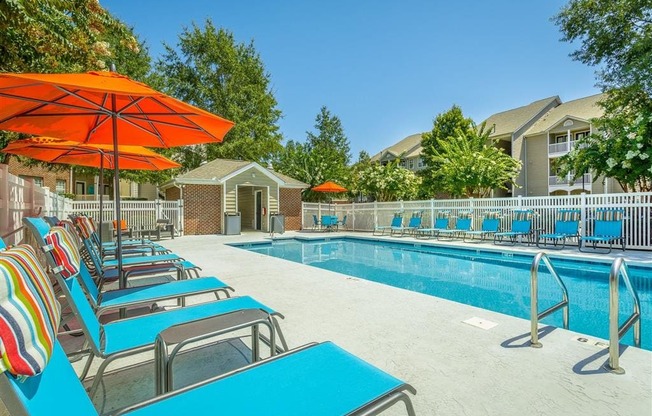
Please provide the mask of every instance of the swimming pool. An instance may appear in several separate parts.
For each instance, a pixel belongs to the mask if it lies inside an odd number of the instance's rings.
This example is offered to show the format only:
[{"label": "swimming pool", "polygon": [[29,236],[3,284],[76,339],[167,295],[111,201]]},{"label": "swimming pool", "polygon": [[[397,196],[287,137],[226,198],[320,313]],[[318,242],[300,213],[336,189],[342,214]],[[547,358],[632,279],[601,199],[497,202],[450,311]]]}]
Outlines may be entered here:
[{"label": "swimming pool", "polygon": [[[421,244],[346,238],[311,239],[285,239],[259,244],[232,244],[239,248],[321,268],[490,310],[526,319],[530,318],[530,271],[533,255],[453,248]],[[553,265],[567,286],[570,304],[570,330],[608,340],[608,286],[609,264],[552,258]],[[652,269],[629,266],[633,286],[637,289],[641,303],[642,325],[642,348],[652,350]],[[552,277],[542,265],[539,275],[539,309],[543,310],[561,301],[561,291]],[[622,284],[620,314],[621,324],[631,313],[634,303]],[[543,319],[542,323],[562,327],[561,313],[557,312]],[[621,342],[633,346],[631,329]]]}]

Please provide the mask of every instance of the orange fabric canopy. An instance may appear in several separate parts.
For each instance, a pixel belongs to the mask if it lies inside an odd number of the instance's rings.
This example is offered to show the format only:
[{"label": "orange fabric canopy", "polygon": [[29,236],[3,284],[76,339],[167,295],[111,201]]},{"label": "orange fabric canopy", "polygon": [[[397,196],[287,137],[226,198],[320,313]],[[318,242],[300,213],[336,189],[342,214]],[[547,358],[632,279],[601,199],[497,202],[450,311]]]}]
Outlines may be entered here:
[{"label": "orange fabric canopy", "polygon": [[347,189],[331,181],[328,181],[320,185],[316,186],[311,189],[312,191],[321,192],[325,192],[338,193],[347,192]]},{"label": "orange fabric canopy", "polygon": [[[94,145],[43,137],[12,141],[2,152],[28,157],[46,162],[94,167],[115,168],[115,153],[112,145]],[[181,165],[155,152],[140,146],[122,146],[118,147],[119,169],[134,170],[162,170],[180,167]]]},{"label": "orange fabric canopy", "polygon": [[142,83],[112,72],[91,72],[74,74],[0,74],[0,130],[7,130],[36,135],[43,135],[92,144],[113,144],[116,139],[121,144],[154,147],[168,147],[215,142],[221,142],[234,123],[159,92]]}]

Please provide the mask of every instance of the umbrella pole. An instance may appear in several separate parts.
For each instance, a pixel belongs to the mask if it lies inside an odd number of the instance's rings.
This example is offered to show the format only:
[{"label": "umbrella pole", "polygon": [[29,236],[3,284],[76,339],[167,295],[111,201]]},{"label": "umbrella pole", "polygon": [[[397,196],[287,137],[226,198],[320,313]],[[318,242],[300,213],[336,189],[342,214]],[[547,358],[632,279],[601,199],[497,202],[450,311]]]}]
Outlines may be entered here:
[{"label": "umbrella pole", "polygon": [[114,182],[116,223],[118,231],[117,234],[117,242],[116,253],[118,266],[119,286],[121,289],[126,288],[126,280],[124,276],[122,265],[122,243],[121,220],[121,212],[119,178],[119,155],[118,142],[117,123],[116,102],[116,98],[115,94],[111,94],[112,108],[112,125],[113,135],[114,157]]},{"label": "umbrella pole", "polygon": [[104,152],[100,151],[100,173],[98,186],[99,188],[99,228],[98,232],[100,243],[100,249],[101,251],[101,246],[103,242],[102,234],[103,212],[103,183],[104,161]]}]

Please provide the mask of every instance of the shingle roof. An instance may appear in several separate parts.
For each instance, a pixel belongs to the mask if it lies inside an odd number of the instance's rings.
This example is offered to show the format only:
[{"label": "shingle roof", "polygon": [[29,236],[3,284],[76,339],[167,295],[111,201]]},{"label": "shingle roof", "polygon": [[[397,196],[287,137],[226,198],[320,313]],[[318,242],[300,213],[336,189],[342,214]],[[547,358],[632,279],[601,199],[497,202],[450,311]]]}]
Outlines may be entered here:
[{"label": "shingle roof", "polygon": [[500,136],[513,133],[530,121],[535,115],[541,111],[548,105],[556,100],[559,101],[559,96],[553,96],[533,102],[528,105],[505,111],[494,114],[485,120],[486,128],[492,128],[495,124],[495,129],[490,136]]},{"label": "shingle roof", "polygon": [[215,159],[193,170],[178,176],[173,181],[181,184],[185,181],[201,180],[214,181],[219,182],[231,174],[250,165],[267,172],[278,178],[283,184],[280,186],[299,187],[304,187],[308,189],[309,185],[288,176],[263,167],[254,162],[238,160],[224,159]]},{"label": "shingle roof", "polygon": [[528,129],[524,136],[532,136],[549,130],[567,117],[577,118],[584,120],[590,120],[602,116],[604,110],[597,103],[606,96],[603,94],[597,94],[592,96],[582,98],[566,102],[550,110]]},{"label": "shingle roof", "polygon": [[371,158],[372,161],[378,161],[387,151],[391,154],[396,157],[406,152],[406,156],[412,156],[420,154],[421,147],[422,133],[418,133],[409,136],[405,138],[393,145],[383,150]]}]

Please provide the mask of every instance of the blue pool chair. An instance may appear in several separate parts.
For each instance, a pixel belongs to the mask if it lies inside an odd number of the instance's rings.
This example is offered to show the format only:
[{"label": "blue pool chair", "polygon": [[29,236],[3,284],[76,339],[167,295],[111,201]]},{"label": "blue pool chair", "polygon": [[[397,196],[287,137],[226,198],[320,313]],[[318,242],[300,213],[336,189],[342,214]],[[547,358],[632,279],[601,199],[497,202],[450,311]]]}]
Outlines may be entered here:
[{"label": "blue pool chair", "polygon": [[623,224],[624,210],[616,208],[600,208],[596,210],[595,215],[593,235],[580,237],[578,244],[578,249],[583,252],[587,252],[587,250],[583,250],[583,242],[592,243],[592,251],[598,251],[597,244],[609,244],[608,250],[603,253],[610,253],[614,242],[620,242],[624,252],[625,248],[625,239],[623,235]]},{"label": "blue pool chair", "polygon": [[396,213],[393,217],[390,225],[384,226],[377,226],[374,228],[373,235],[378,235],[375,233],[380,232],[381,234],[379,235],[384,235],[385,231],[397,227],[401,227],[403,218],[402,219],[402,214],[398,213]]},{"label": "blue pool chair", "polygon": [[472,222],[472,211],[466,212],[460,212],[457,216],[454,228],[450,229],[443,230],[439,230],[437,234],[437,239],[440,240],[444,237],[448,239],[461,238],[464,234],[464,233],[471,230]]},{"label": "blue pool chair", "polygon": [[331,215],[322,215],[321,220],[321,225],[324,231],[332,231],[337,229],[338,225],[338,220],[337,216]]},{"label": "blue pool chair", "polygon": [[532,220],[535,213],[531,210],[514,210],[512,222],[510,231],[498,232],[494,232],[494,244],[502,244],[507,238],[508,244],[515,245],[518,239],[524,237],[528,237],[528,245],[532,240]]},{"label": "blue pool chair", "polygon": [[[215,277],[203,277],[192,279],[176,280],[159,284],[152,284],[122,289],[115,289],[102,292],[83,262],[79,261],[74,267],[77,271],[80,282],[88,295],[89,300],[98,317],[107,311],[147,304],[169,299],[180,299],[180,304],[185,306],[185,297],[213,293],[219,298],[219,293],[223,293],[227,298],[233,289],[229,286]],[[61,258],[54,253],[54,247],[45,240],[47,235],[56,234],[61,248],[66,251],[66,257],[79,259],[80,256],[74,244],[70,244],[65,231],[59,227],[49,228],[41,218],[24,218],[23,221],[41,247],[48,252],[47,261],[56,270],[63,266]]]},{"label": "blue pool chair", "polygon": [[422,219],[422,211],[417,211],[412,214],[409,221],[407,226],[390,227],[390,235],[395,236],[395,235],[402,236],[412,233],[412,234],[416,234],[416,230],[421,229]]},{"label": "blue pool chair", "polygon": [[313,231],[319,229],[321,226],[321,222],[316,214],[313,214],[313,222],[312,227]]},{"label": "blue pool chair", "polygon": [[501,216],[499,211],[489,211],[485,212],[480,230],[467,231],[463,233],[463,241],[467,242],[467,236],[470,241],[476,240],[476,238],[482,241],[488,236],[492,235],[499,231],[500,225],[500,220]]},{"label": "blue pool chair", "polygon": [[[538,248],[559,249],[565,248],[567,239],[575,238],[579,238],[579,225],[581,213],[580,209],[563,209],[557,211],[554,229],[554,233],[545,233],[538,236],[536,244]],[[550,240],[550,244],[548,244],[548,240]]]},{"label": "blue pool chair", "polygon": [[[319,344],[311,344],[209,379],[118,410],[115,414],[159,415],[176,414],[214,415],[216,410],[215,398],[229,398],[218,403],[220,414],[272,414],[295,415],[376,414],[400,401],[404,402],[409,415],[415,415],[408,393],[416,394],[414,388],[365,362],[329,342]],[[4,280],[0,281],[0,303],[5,321],[9,324],[10,331],[4,345],[17,343],[21,348],[20,354],[13,349],[3,350],[3,361],[11,363],[0,377],[0,397],[11,415],[49,416],[65,407],[75,414],[99,415],[55,335],[60,313],[49,280],[35,257],[25,248],[5,250],[0,255]],[[129,344],[131,337],[124,333],[118,344]],[[73,278],[69,287],[66,281],[65,289],[80,290]],[[133,337],[142,338],[141,334],[134,330]],[[196,320],[186,325],[196,325]],[[105,339],[111,334],[103,333]]]},{"label": "blue pool chair", "polygon": [[444,230],[448,230],[450,217],[450,211],[439,211],[436,215],[434,226],[431,228],[420,228],[416,230],[416,238],[427,238],[434,237],[438,236],[440,232]]},{"label": "blue pool chair", "polygon": [[66,299],[79,323],[90,349],[90,353],[80,378],[85,379],[95,355],[104,359],[99,368],[89,392],[92,396],[100,383],[104,372],[107,366],[117,359],[152,350],[157,336],[163,330],[174,325],[247,309],[254,309],[266,312],[268,317],[272,350],[272,356],[276,351],[274,344],[277,333],[283,345],[283,351],[288,349],[283,337],[276,316],[283,318],[281,314],[247,296],[230,298],[188,306],[167,311],[138,316],[103,324],[99,319],[86,293],[81,287],[79,274],[68,276],[64,275],[65,270],[56,262],[52,251],[45,246],[45,256]]}]

